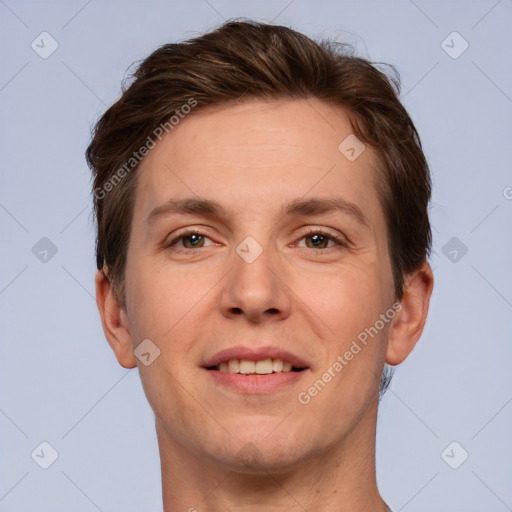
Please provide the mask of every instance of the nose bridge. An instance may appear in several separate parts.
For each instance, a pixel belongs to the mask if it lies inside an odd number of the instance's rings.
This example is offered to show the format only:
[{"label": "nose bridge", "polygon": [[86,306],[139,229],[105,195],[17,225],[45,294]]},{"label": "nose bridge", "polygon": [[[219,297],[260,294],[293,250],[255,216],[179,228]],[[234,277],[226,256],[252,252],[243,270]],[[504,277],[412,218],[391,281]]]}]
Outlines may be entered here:
[{"label": "nose bridge", "polygon": [[223,291],[222,304],[223,314],[230,316],[235,315],[246,315],[249,320],[257,321],[269,316],[281,318],[289,313],[290,299],[282,281],[283,269],[281,268],[279,255],[274,254],[275,248],[274,244],[260,235],[253,236],[248,235],[236,246],[232,260],[232,270],[227,277],[228,281]]}]

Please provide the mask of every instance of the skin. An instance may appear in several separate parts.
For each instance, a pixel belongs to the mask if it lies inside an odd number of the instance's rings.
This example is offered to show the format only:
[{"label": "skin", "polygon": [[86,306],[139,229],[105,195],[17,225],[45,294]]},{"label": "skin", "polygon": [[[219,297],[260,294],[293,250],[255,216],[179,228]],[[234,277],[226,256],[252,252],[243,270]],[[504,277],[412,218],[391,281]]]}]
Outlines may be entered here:
[{"label": "skin", "polygon": [[[320,511],[383,512],[387,509],[378,491],[375,474],[375,438],[379,385],[384,363],[396,365],[406,359],[420,337],[426,318],[433,285],[432,271],[427,262],[406,278],[402,308],[306,406],[298,401],[298,393],[309,389],[350,347],[353,340],[396,303],[387,240],[387,230],[375,187],[376,155],[369,146],[355,161],[349,161],[337,147],[353,131],[344,111],[314,99],[304,100],[252,100],[200,111],[186,118],[147,155],[140,165],[126,269],[126,309],[116,303],[110,283],[99,271],[96,276],[97,300],[105,334],[120,364],[126,368],[138,367],[146,395],[155,414],[162,469],[164,509],[168,512],[191,510],[206,511]],[[202,366],[207,357],[234,345],[282,347],[307,361],[309,368],[297,382],[266,394],[246,394],[217,384]],[[369,222],[367,228],[347,213],[334,212],[312,216],[287,217],[282,206],[297,198],[323,198],[338,196],[359,206]],[[227,218],[193,214],[169,214],[147,222],[150,211],[169,200],[198,196],[218,201],[229,212]],[[148,337],[162,351],[152,364],[145,366],[134,356],[134,348]],[[254,262],[248,264],[235,250],[250,235],[264,250]],[[346,247],[322,238],[318,249],[304,232],[310,227],[345,237]],[[164,247],[187,226],[207,235],[195,247],[189,238]]]}]

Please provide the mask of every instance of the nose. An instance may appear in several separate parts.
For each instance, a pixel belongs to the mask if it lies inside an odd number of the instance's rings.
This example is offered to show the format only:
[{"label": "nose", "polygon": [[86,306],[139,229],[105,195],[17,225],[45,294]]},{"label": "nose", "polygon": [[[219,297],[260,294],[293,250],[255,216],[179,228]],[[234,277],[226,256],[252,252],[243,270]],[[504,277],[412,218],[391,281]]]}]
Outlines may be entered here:
[{"label": "nose", "polygon": [[250,237],[247,243],[241,242],[233,256],[232,270],[227,274],[220,300],[220,305],[223,315],[229,318],[242,317],[252,323],[270,322],[286,318],[290,313],[292,302],[292,293],[286,283],[286,272],[281,263],[277,254],[272,253],[270,249],[264,249]]}]

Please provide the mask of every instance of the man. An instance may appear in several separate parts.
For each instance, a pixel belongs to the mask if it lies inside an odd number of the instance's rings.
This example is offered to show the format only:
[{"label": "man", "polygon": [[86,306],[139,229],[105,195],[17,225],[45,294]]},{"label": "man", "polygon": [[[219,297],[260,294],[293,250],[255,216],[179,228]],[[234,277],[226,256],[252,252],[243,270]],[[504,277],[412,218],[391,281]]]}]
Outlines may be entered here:
[{"label": "man", "polygon": [[375,434],[379,396],[388,381],[383,366],[400,364],[413,349],[424,327],[434,280],[427,260],[432,242],[427,210],[431,190],[429,171],[414,125],[397,98],[396,84],[365,60],[348,55],[345,47],[318,43],[288,28],[248,22],[228,22],[217,30],[187,42],[160,47],[139,66],[132,84],[98,122],[87,156],[94,173],[94,198],[98,229],[96,291],[104,332],[120,364],[127,369],[138,365],[145,393],[154,412],[161,460],[164,511],[318,511],[383,512],[389,509],[377,488],[375,473]]}]

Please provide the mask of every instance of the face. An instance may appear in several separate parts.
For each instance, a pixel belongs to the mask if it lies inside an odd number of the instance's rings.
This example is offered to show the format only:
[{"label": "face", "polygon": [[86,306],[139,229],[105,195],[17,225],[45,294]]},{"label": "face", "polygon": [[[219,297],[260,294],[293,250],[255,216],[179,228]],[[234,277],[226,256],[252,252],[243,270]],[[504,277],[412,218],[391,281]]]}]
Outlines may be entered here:
[{"label": "face", "polygon": [[369,146],[353,161],[337,148],[353,132],[344,111],[313,99],[306,101],[251,101],[204,111],[183,120],[140,164],[126,269],[126,325],[134,348],[148,338],[161,352],[149,366],[137,362],[145,392],[168,443],[229,468],[245,463],[242,456],[249,449],[255,467],[288,466],[333,449],[364,422],[375,402],[386,351],[386,340],[392,321],[394,294],[386,227],[375,186],[376,155]]}]

